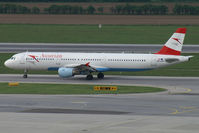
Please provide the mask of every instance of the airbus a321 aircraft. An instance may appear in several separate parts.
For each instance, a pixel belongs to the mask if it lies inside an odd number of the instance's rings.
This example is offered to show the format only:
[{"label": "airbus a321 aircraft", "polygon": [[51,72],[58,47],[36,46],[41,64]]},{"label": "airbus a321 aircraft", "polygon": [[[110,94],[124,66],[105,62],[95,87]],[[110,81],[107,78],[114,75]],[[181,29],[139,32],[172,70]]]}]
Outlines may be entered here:
[{"label": "airbus a321 aircraft", "polygon": [[67,78],[76,75],[87,75],[85,79],[91,80],[93,79],[92,72],[98,72],[97,78],[101,79],[105,78],[103,72],[110,71],[141,71],[150,70],[175,64],[187,61],[193,56],[180,56],[184,39],[186,31],[186,28],[178,28],[176,31],[166,43],[160,51],[156,53],[152,54],[137,54],[129,53],[131,54],[121,53],[75,53],[69,52],[71,53],[53,52],[27,52],[19,53],[14,55],[4,63],[8,68],[24,70],[23,78],[27,78],[27,72],[30,70],[54,70],[58,71],[59,76],[63,78]]}]

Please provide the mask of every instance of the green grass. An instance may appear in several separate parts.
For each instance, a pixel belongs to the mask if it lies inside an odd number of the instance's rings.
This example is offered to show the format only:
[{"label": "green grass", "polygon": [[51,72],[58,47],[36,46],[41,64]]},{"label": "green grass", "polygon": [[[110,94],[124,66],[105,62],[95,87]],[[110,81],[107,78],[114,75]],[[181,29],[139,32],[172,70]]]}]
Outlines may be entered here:
[{"label": "green grass", "polygon": [[[189,54],[182,54],[185,55],[191,55],[195,56],[190,60],[192,61],[182,63],[159,69],[149,71],[137,72],[107,72],[104,74],[119,75],[127,75],[144,76],[192,76],[199,77],[199,53],[191,53]],[[23,71],[15,70],[10,69],[5,67],[4,64],[5,60],[10,58],[13,54],[9,53],[0,53],[0,73],[3,74],[11,73],[16,74],[23,74]],[[33,74],[57,74],[57,71],[31,71],[28,73]]]},{"label": "green grass", "polygon": [[31,42],[44,43],[101,43],[132,44],[161,44],[165,43],[175,30],[180,27],[187,27],[188,30],[186,35],[185,44],[199,44],[198,34],[199,36],[199,26],[174,26],[176,25],[160,26],[126,25],[103,25],[101,30],[99,30],[97,25],[42,25],[20,24],[0,24],[0,42],[13,42],[18,43],[26,42],[33,43]]},{"label": "green grass", "polygon": [[100,92],[98,91],[94,91],[93,88],[96,85],[82,85],[64,84],[42,84],[34,83],[36,84],[30,83],[20,83],[19,86],[8,86],[8,83],[0,83],[0,94],[96,94],[114,93],[120,94],[135,93],[145,93],[156,92],[165,91],[165,89],[159,88],[150,87],[138,86],[116,86],[118,87],[118,91],[114,92],[110,91],[104,91]]}]

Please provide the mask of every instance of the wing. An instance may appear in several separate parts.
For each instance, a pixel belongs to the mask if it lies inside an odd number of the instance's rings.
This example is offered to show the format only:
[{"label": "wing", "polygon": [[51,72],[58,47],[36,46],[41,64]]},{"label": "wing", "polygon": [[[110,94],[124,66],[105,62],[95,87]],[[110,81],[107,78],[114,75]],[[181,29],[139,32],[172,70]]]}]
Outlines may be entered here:
[{"label": "wing", "polygon": [[89,61],[88,63],[84,64],[72,64],[66,65],[63,67],[70,68],[74,68],[75,74],[88,74],[93,72],[97,72],[97,69],[95,68],[99,68],[95,66],[91,66]]}]

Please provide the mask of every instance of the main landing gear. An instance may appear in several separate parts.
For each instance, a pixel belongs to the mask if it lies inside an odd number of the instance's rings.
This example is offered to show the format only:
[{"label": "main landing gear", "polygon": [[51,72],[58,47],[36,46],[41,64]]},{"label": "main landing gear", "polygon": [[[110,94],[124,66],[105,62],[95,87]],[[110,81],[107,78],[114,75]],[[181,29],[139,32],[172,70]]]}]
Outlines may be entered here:
[{"label": "main landing gear", "polygon": [[[103,79],[104,78],[104,74],[100,72],[99,74],[98,72],[97,78],[99,79]],[[92,80],[93,79],[93,75],[92,74],[88,74],[90,75],[87,75],[86,79],[88,80]]]},{"label": "main landing gear", "polygon": [[100,72],[100,74],[99,72],[97,76],[98,78],[99,79],[103,79],[104,78],[104,74]]},{"label": "main landing gear", "polygon": [[86,79],[88,80],[92,80],[93,79],[93,75],[92,74],[88,74],[90,75],[87,75]]}]

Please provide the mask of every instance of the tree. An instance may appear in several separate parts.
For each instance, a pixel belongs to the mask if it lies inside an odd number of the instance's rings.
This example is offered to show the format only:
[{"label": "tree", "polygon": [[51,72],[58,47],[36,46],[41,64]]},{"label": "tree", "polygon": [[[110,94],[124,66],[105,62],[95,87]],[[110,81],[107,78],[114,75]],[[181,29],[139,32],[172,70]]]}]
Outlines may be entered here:
[{"label": "tree", "polygon": [[88,14],[95,14],[93,13],[97,10],[91,5],[87,7],[87,10]]},{"label": "tree", "polygon": [[98,7],[97,11],[98,9],[98,13],[99,11],[102,15],[104,11],[104,7]]},{"label": "tree", "polygon": [[160,12],[160,8],[157,6],[152,5],[151,10],[153,15],[158,15]]},{"label": "tree", "polygon": [[21,13],[23,14],[27,14],[31,13],[31,9],[27,8],[28,7],[21,6]]},{"label": "tree", "polygon": [[112,14],[116,14],[116,9],[113,7],[110,8]]},{"label": "tree", "polygon": [[7,13],[14,14],[15,14],[17,10],[17,6],[13,4],[9,4],[5,5],[7,6]]},{"label": "tree", "polygon": [[123,13],[126,14],[131,14],[131,5],[127,4],[123,7]]},{"label": "tree", "polygon": [[135,8],[135,14],[138,15],[142,15],[143,9],[142,7],[138,6]]},{"label": "tree", "polygon": [[40,13],[40,9],[37,7],[33,7],[32,9],[32,13],[35,14],[39,14]]},{"label": "tree", "polygon": [[151,5],[149,4],[142,6],[143,13],[146,15],[150,14],[150,11]]},{"label": "tree", "polygon": [[190,14],[190,7],[192,6],[186,5],[183,6],[183,12],[184,10],[183,14],[187,15]]},{"label": "tree", "polygon": [[160,13],[161,15],[165,15],[168,14],[168,7],[164,5],[161,5],[160,8]]},{"label": "tree", "polygon": [[84,12],[84,11],[83,7],[79,6],[64,5],[52,5],[48,8],[44,8],[46,9],[44,10],[46,13],[53,14],[83,14]]},{"label": "tree", "polygon": [[180,5],[178,5],[176,4],[173,9],[173,13],[178,15],[182,15],[183,13],[183,7]]},{"label": "tree", "polygon": [[4,13],[4,8],[2,4],[0,6],[0,13]]},{"label": "tree", "polygon": [[49,8],[44,8],[44,12],[45,14],[49,14]]},{"label": "tree", "polygon": [[48,9],[49,14],[58,14],[59,12],[59,7],[56,5],[51,5]]},{"label": "tree", "polygon": [[117,14],[120,14],[123,8],[123,6],[121,5],[116,5],[115,9]]},{"label": "tree", "polygon": [[79,6],[79,13],[82,14],[84,13],[84,11],[83,7]]},{"label": "tree", "polygon": [[199,15],[199,7],[197,7],[199,6],[195,7],[195,14],[198,15]]}]

